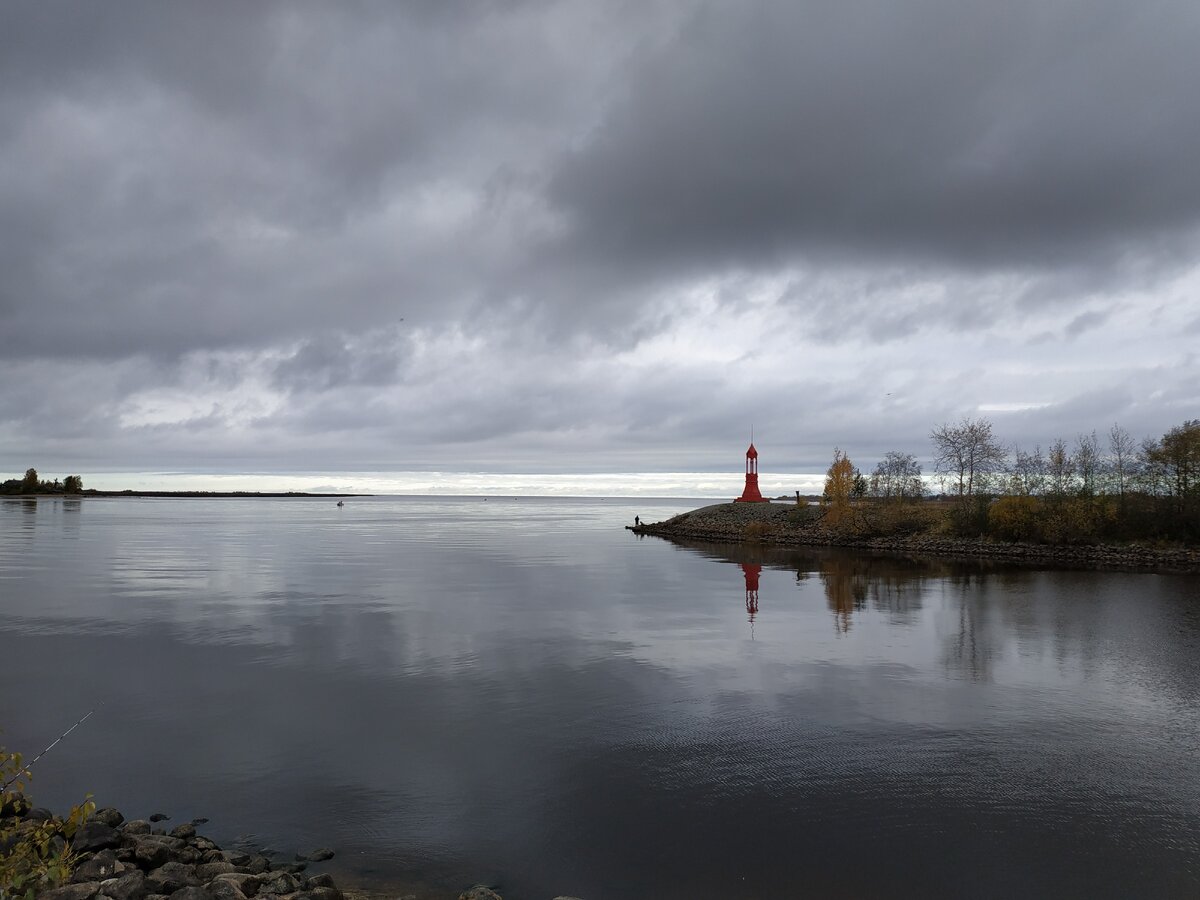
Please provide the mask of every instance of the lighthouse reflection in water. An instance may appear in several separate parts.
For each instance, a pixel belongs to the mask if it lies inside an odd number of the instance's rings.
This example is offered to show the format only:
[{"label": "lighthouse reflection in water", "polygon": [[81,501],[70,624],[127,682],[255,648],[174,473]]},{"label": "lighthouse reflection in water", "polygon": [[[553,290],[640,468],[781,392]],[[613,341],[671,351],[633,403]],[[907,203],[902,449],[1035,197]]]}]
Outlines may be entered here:
[{"label": "lighthouse reflection in water", "polygon": [[762,569],[761,564],[739,563],[744,574],[745,582],[745,605],[751,627],[751,633],[753,636],[753,625],[759,610],[759,580]]}]

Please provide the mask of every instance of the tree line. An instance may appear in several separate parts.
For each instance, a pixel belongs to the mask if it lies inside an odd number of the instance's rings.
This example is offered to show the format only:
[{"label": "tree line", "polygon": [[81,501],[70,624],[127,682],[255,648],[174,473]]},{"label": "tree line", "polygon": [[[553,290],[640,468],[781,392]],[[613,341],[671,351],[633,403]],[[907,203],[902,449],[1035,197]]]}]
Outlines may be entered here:
[{"label": "tree line", "polygon": [[955,424],[942,424],[931,431],[933,479],[953,502],[945,516],[920,513],[917,502],[933,494],[915,454],[890,450],[867,478],[861,474],[839,448],[828,471],[823,502],[832,526],[879,532],[936,529],[955,534],[1050,543],[1089,543],[1104,540],[1194,540],[1200,537],[1200,419],[1187,420],[1159,437],[1139,440],[1115,423],[1103,438],[1095,431],[1078,434],[1072,443],[1060,437],[1032,448],[1006,445],[995,435],[992,423],[984,418],[965,418]]},{"label": "tree line", "polygon": [[37,470],[33,468],[28,468],[23,478],[10,479],[0,483],[0,495],[47,494],[77,494],[83,491],[83,482],[80,475],[69,475],[60,481],[57,477],[52,481],[40,480]]}]

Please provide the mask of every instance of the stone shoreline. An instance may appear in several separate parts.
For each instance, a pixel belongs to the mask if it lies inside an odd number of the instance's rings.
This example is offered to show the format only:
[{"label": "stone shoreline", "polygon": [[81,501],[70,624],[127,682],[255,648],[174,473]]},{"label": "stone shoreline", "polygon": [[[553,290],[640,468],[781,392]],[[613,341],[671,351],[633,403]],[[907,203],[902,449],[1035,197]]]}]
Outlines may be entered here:
[{"label": "stone shoreline", "polygon": [[[397,898],[396,893],[339,889],[330,873],[308,873],[308,864],[333,859],[335,852],[323,848],[281,863],[273,850],[224,850],[212,840],[197,833],[196,826],[208,820],[200,819],[168,829],[155,826],[168,818],[157,813],[148,820],[126,820],[122,813],[111,807],[97,810],[68,842],[59,834],[51,840],[59,849],[69,847],[78,856],[70,883],[37,893],[38,900],[282,900],[378,900],[383,897]],[[62,821],[46,809],[34,808],[22,795],[9,796],[0,812],[0,833],[15,833],[18,842],[29,829],[47,821],[62,826]],[[457,894],[459,900],[502,900],[500,895],[485,885],[476,885]],[[401,894],[397,900],[418,900],[418,894]],[[579,900],[571,897],[557,897],[553,900]]]},{"label": "stone shoreline", "polygon": [[1172,573],[1200,573],[1200,547],[1180,548],[1161,548],[1137,545],[1048,545],[977,540],[927,535],[902,535],[878,537],[855,537],[836,534],[821,526],[819,520],[794,525],[788,518],[799,508],[795,504],[757,503],[723,503],[697,509],[660,522],[629,527],[634,534],[718,543],[757,543],[780,547],[833,547],[909,556],[931,556],[1044,566]]}]

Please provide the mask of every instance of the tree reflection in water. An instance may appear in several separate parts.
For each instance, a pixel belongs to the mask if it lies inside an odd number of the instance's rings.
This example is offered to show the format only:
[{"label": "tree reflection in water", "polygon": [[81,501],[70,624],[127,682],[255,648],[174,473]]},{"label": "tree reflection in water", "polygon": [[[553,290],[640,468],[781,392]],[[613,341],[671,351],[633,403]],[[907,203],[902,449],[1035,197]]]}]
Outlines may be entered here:
[{"label": "tree reflection in water", "polygon": [[818,578],[838,636],[850,634],[856,618],[869,609],[885,617],[888,626],[915,626],[928,599],[952,600],[953,618],[940,621],[954,623],[942,637],[942,666],[973,681],[991,681],[995,660],[1002,656],[1006,633],[1014,629],[1025,630],[1020,622],[1007,622],[1008,618],[1030,614],[1019,604],[990,602],[996,594],[1006,594],[1043,576],[1026,569],[981,561],[895,556],[832,548],[782,548],[751,544],[718,544],[679,540],[672,542],[708,557],[741,567],[745,588],[744,601],[752,638],[760,610],[760,583],[762,571],[773,569],[793,572],[797,587],[803,594],[810,579]]}]

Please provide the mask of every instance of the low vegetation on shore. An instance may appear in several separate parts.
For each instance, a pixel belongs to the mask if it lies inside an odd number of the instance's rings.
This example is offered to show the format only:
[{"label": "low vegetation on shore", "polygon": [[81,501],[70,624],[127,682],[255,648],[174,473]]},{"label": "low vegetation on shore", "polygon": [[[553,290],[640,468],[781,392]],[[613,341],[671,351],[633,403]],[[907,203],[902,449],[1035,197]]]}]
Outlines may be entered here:
[{"label": "low vegetation on shore", "polygon": [[946,493],[932,502],[914,454],[890,451],[869,477],[864,477],[841,450],[835,450],[819,509],[824,530],[851,537],[924,534],[1053,545],[1082,545],[1131,541],[1190,544],[1200,541],[1200,419],[1188,420],[1156,439],[1146,438],[1139,445],[1120,425],[1111,427],[1105,448],[1095,432],[1078,435],[1071,446],[1062,437],[1031,450],[1005,446],[994,435],[990,421],[966,419],[956,425],[942,425],[931,432],[936,476]]}]

